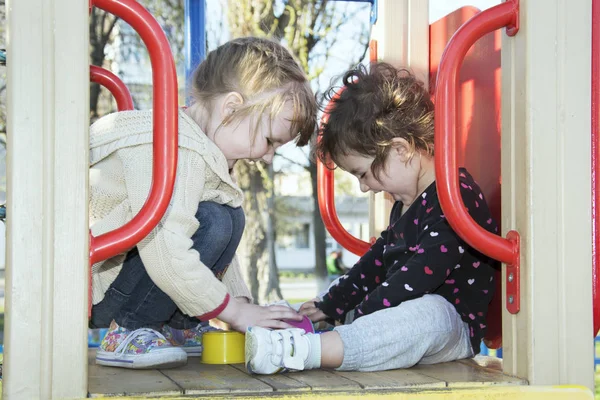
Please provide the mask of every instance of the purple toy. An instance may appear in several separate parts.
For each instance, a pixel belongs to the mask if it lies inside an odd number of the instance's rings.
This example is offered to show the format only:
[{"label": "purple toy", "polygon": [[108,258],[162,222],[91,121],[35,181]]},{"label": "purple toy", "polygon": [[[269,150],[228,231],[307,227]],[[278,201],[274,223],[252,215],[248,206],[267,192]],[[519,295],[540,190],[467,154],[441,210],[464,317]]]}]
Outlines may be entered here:
[{"label": "purple toy", "polygon": [[314,328],[312,323],[308,317],[306,316],[305,315],[302,321],[285,320],[287,323],[295,327],[302,329],[307,333],[314,333]]}]

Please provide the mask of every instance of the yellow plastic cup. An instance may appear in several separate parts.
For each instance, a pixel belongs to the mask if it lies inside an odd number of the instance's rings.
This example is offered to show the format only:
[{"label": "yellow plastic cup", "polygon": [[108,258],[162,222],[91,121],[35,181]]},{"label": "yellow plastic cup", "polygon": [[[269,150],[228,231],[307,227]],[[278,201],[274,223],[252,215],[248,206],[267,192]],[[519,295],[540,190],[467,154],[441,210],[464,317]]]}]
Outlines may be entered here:
[{"label": "yellow plastic cup", "polygon": [[236,364],[245,362],[245,335],[239,332],[231,331],[211,331],[203,333],[202,338],[203,349],[201,358],[201,362],[207,364]]}]

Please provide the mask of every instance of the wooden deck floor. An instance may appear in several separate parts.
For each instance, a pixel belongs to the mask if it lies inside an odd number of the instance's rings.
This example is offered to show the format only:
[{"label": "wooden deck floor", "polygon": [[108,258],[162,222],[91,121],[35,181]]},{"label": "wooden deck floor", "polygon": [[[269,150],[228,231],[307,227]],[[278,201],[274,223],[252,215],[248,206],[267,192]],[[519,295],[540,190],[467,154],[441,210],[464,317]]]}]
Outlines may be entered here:
[{"label": "wooden deck floor", "polygon": [[501,360],[495,358],[479,356],[472,360],[466,360],[429,366],[417,366],[407,370],[397,370],[371,373],[343,372],[316,370],[268,376],[249,375],[243,365],[207,365],[200,363],[200,358],[190,358],[186,366],[174,369],[156,370],[131,370],[99,366],[95,365],[94,350],[89,351],[89,397],[120,396],[177,396],[219,397],[254,396],[261,397],[325,393],[371,393],[375,391],[392,392],[454,388],[479,387],[493,385],[526,385],[527,381],[502,374]]}]

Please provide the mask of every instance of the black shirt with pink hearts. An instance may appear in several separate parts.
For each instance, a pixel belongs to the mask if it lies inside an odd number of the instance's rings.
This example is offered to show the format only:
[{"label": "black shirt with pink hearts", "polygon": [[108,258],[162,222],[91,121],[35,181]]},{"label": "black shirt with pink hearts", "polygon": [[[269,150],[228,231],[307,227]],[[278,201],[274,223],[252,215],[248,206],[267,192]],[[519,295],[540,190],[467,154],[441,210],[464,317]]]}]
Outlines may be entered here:
[{"label": "black shirt with pink hearts", "polygon": [[[486,331],[488,306],[495,292],[495,273],[500,264],[470,247],[451,229],[442,212],[434,181],[402,215],[402,202],[395,202],[390,215],[390,225],[368,251],[325,297],[317,306],[332,319],[344,322],[348,312],[353,312],[356,319],[385,308],[398,306],[403,302],[429,294],[438,294],[452,304],[470,328],[471,343],[475,354],[479,353],[481,340]],[[498,227],[491,215],[481,190],[467,171],[461,167],[459,172],[460,188],[463,201],[471,217],[482,227],[492,233],[497,233]]]}]

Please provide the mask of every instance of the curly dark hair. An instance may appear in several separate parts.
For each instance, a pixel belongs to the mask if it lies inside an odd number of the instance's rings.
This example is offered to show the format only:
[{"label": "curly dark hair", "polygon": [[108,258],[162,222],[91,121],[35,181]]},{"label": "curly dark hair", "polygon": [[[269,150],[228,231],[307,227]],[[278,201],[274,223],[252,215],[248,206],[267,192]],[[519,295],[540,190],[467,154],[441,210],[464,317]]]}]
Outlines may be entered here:
[{"label": "curly dark hair", "polygon": [[342,88],[329,88],[325,98],[330,102],[327,122],[322,124],[314,148],[314,153],[325,165],[329,159],[335,163],[340,157],[353,154],[375,158],[371,168],[377,179],[389,152],[394,138],[404,138],[409,144],[412,155],[418,150],[433,156],[434,124],[434,106],[429,93],[421,82],[407,69],[398,69],[387,63],[376,63],[367,68],[362,64],[344,74]]}]

